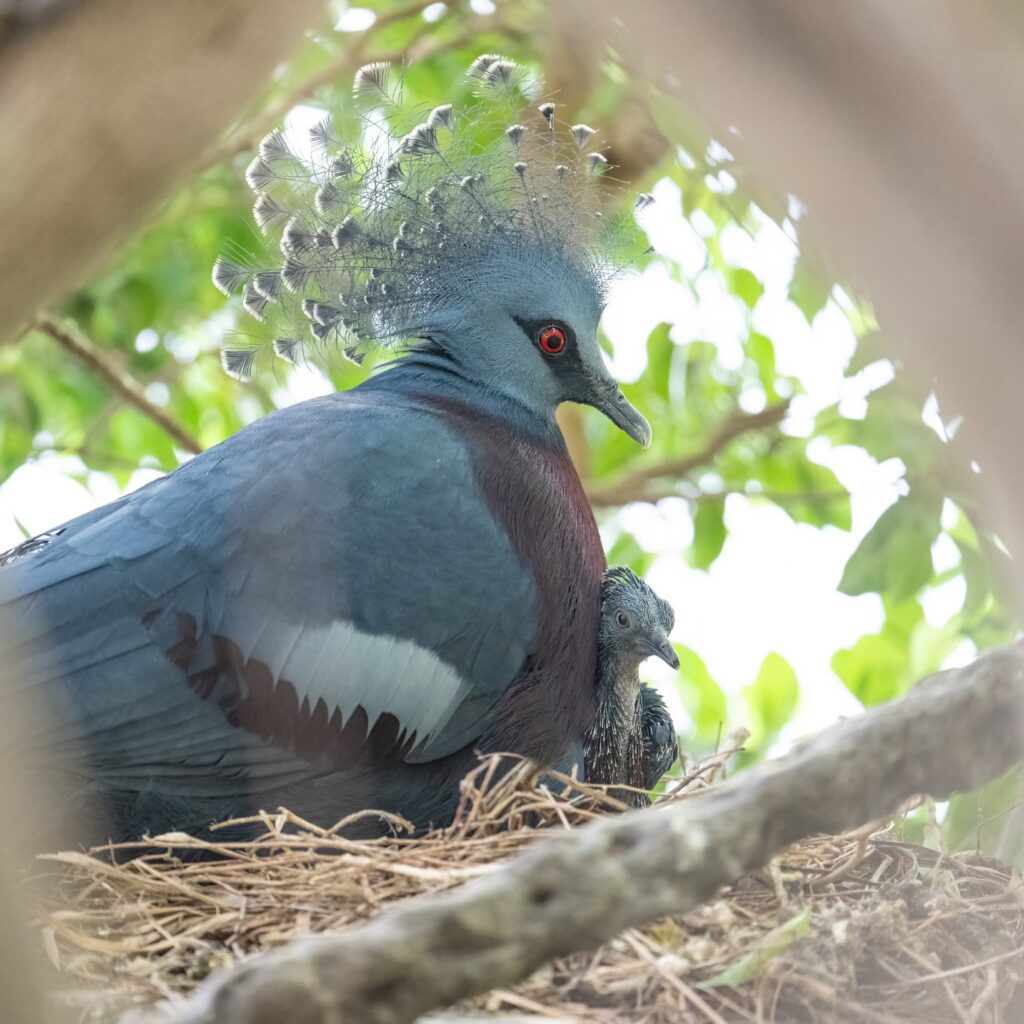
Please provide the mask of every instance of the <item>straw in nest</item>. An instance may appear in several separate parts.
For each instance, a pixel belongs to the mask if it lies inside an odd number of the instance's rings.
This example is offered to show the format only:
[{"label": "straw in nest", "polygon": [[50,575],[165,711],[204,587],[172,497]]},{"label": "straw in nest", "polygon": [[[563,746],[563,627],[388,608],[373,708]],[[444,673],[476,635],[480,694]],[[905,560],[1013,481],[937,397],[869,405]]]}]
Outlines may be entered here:
[{"label": "straw in nest", "polygon": [[[763,872],[742,879],[694,912],[625,933],[597,950],[560,960],[512,989],[496,991],[472,1004],[477,1011],[530,1013],[579,1022],[864,1022],[919,1024],[1024,1022],[1024,888],[1007,867],[977,855],[948,856],[901,841],[876,826],[846,836],[812,838],[779,854]],[[300,936],[349,929],[400,900],[445,890],[498,867],[553,828],[572,829],[621,806],[605,794],[574,782],[576,797],[559,796],[539,784],[535,768],[522,762],[495,784],[493,758],[466,781],[459,815],[451,828],[409,839],[407,822],[389,817],[395,835],[377,840],[346,840],[343,825],[324,830],[287,812],[257,817],[264,833],[252,841],[211,843],[176,833],[125,846],[44,857],[55,873],[44,888],[43,937],[52,960],[68,980],[66,998],[81,1006],[86,1018],[103,1019],[129,1006],[185,995],[211,972]],[[668,779],[660,802],[690,798],[713,782],[731,752],[730,748],[680,779]],[[188,859],[197,851],[216,853],[217,859]]]}]

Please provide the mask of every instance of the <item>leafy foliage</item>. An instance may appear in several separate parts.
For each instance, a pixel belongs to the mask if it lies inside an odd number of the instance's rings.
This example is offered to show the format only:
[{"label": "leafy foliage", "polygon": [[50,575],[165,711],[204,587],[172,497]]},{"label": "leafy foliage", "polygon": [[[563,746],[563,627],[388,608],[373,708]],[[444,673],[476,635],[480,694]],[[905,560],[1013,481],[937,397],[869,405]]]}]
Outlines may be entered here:
[{"label": "leafy foliage", "polygon": [[[599,415],[575,414],[572,448],[609,538],[609,559],[638,569],[714,574],[730,550],[735,503],[778,510],[805,531],[863,532],[837,582],[840,592],[875,604],[881,624],[832,654],[832,669],[863,706],[890,700],[951,657],[1005,642],[1015,631],[1004,584],[1009,558],[987,527],[969,486],[975,474],[966,440],[938,419],[929,390],[906,376],[882,340],[868,302],[838,289],[800,250],[800,206],[745,179],[727,149],[680,120],[679,111],[653,90],[628,78],[609,53],[583,67],[590,56],[569,46],[547,46],[560,62],[546,70],[557,83],[588,82],[572,115],[603,126],[613,162],[627,163],[637,189],[658,189],[658,217],[679,223],[669,254],[653,256],[643,274],[660,274],[677,299],[644,337],[604,339],[616,358],[630,344],[643,351],[644,372],[623,390],[653,423],[655,442],[646,454]],[[240,316],[209,283],[217,254],[254,248],[251,199],[242,174],[260,137],[287,115],[300,122],[308,108],[330,108],[341,122],[353,117],[348,84],[355,66],[369,59],[408,52],[414,60],[404,82],[408,104],[426,106],[461,89],[462,69],[481,51],[504,51],[545,71],[531,40],[559,32],[538,0],[505,0],[494,15],[479,16],[469,8],[372,0],[377,22],[359,34],[331,28],[309,40],[201,171],[96,276],[55,311],[76,324],[202,447],[213,445],[252,419],[323,384],[315,373],[264,367],[249,386],[224,376],[217,356],[224,334],[242,329]],[[0,351],[0,481],[27,463],[67,454],[64,470],[86,481],[92,472],[110,474],[122,488],[141,465],[170,471],[184,455],[142,408],[126,402],[71,353],[37,330]],[[798,677],[790,656],[767,650],[754,680],[717,678],[700,640],[680,622],[678,694],[687,716],[684,748],[697,755],[713,748],[724,728],[743,723],[752,730],[751,756],[761,756],[786,738],[794,716],[811,701],[821,681]],[[807,387],[789,335],[817,326],[843,316],[857,342],[837,388],[860,393],[858,408],[841,399],[825,405]],[[834,453],[853,450],[874,466],[893,466],[892,501],[871,526],[857,521],[857,502],[834,467]],[[984,812],[994,823],[980,833],[990,847],[1021,789],[1007,780],[986,790]],[[677,539],[657,544],[627,511],[635,505],[656,505]],[[373,370],[339,360],[323,369],[334,388],[350,388]],[[937,625],[925,610],[953,585],[964,590],[960,608]],[[948,815],[950,839],[972,826],[972,797],[959,797]],[[648,147],[635,147],[629,133],[639,103],[650,115]],[[768,237],[780,252],[772,264],[742,255]],[[745,623],[727,624],[742,647]]]}]

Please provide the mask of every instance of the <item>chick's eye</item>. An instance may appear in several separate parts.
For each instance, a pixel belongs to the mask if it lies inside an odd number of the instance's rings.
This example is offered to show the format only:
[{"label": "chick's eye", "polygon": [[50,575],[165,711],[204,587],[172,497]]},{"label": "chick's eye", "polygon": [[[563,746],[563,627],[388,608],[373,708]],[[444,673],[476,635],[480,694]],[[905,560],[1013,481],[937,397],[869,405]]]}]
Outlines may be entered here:
[{"label": "chick's eye", "polygon": [[624,611],[619,611],[616,616],[616,621],[619,626],[623,628],[628,628],[630,624],[629,616]]},{"label": "chick's eye", "polygon": [[543,352],[549,355],[557,355],[565,349],[567,340],[565,332],[559,327],[552,325],[542,329],[537,336],[538,343]]}]

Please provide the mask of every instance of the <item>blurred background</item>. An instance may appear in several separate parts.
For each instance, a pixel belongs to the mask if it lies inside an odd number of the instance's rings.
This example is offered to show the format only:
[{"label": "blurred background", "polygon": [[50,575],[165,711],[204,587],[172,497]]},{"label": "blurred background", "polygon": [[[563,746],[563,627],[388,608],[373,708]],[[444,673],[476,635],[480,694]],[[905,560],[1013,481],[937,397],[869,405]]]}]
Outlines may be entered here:
[{"label": "blurred background", "polygon": [[[210,284],[211,265],[220,253],[258,248],[243,172],[261,136],[283,121],[299,140],[327,108],[354,126],[349,87],[354,69],[373,58],[408,62],[405,101],[414,105],[467,97],[462,71],[479,52],[500,51],[538,70],[572,118],[595,125],[628,204],[639,190],[656,196],[641,220],[653,249],[619,282],[602,324],[608,358],[629,397],[654,426],[654,446],[644,453],[598,414],[575,407],[563,409],[563,428],[599,519],[610,563],[629,563],[675,606],[679,673],[650,662],[646,671],[673,709],[687,758],[704,756],[738,725],[752,731],[741,765],[784,750],[797,738],[866,707],[893,699],[926,674],[961,663],[1015,636],[1006,550],[975,487],[985,463],[926,371],[905,369],[868,293],[829,272],[806,237],[807,199],[770,185],[736,157],[741,129],[713,130],[674,96],[670,79],[636,76],[606,35],[588,35],[575,7],[522,0],[415,3],[371,0],[328,5],[328,17],[275,72],[257,103],[192,166],[182,186],[79,287],[40,313],[33,327],[0,347],[0,551],[157,477],[270,410],[356,383],[372,370],[346,364],[263,367],[250,385],[233,382],[220,371],[219,347],[245,317]],[[904,836],[953,849],[977,847],[1024,865],[1018,772],[978,792],[907,816]]]}]

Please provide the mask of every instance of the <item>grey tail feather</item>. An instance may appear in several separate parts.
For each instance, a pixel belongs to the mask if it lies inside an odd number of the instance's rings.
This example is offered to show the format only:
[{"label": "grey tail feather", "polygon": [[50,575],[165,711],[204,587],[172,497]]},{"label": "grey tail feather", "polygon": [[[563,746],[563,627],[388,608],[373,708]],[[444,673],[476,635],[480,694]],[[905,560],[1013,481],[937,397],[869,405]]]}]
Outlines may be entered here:
[{"label": "grey tail feather", "polygon": [[451,131],[454,126],[454,120],[452,104],[443,104],[434,108],[429,115],[427,120],[427,124],[435,128],[442,127]]},{"label": "grey tail feather", "polygon": [[281,177],[273,169],[268,161],[262,155],[257,155],[249,164],[245,173],[246,180],[251,190],[256,193],[262,193],[272,186]]},{"label": "grey tail feather", "polygon": [[589,140],[595,133],[595,129],[585,124],[582,123],[571,126],[570,130],[571,134],[578,147],[581,149],[586,145]]},{"label": "grey tail feather", "polygon": [[526,126],[519,124],[513,124],[508,127],[505,133],[513,147],[517,150],[526,132]]},{"label": "grey tail feather", "polygon": [[284,134],[279,128],[275,128],[262,139],[259,146],[259,154],[264,160],[271,161],[284,158],[293,158],[294,154],[291,149]]},{"label": "grey tail feather", "polygon": [[276,301],[281,295],[282,284],[279,270],[257,272],[253,277],[252,286],[257,292],[269,301]]},{"label": "grey tail feather", "polygon": [[436,128],[428,123],[423,123],[415,127],[401,139],[400,148],[402,152],[413,156],[427,154],[434,154],[438,152],[438,145]]},{"label": "grey tail feather", "polygon": [[244,286],[242,304],[247,313],[260,322],[264,319],[266,308],[269,302],[268,298],[259,291],[251,281]]},{"label": "grey tail feather", "polygon": [[503,59],[502,55],[498,54],[488,53],[480,55],[472,61],[466,73],[468,77],[480,81],[485,80],[488,69],[496,62]]},{"label": "grey tail feather", "polygon": [[343,204],[346,200],[346,196],[333,183],[329,182],[319,188],[314,197],[314,204],[317,211],[321,216],[326,216]]}]

